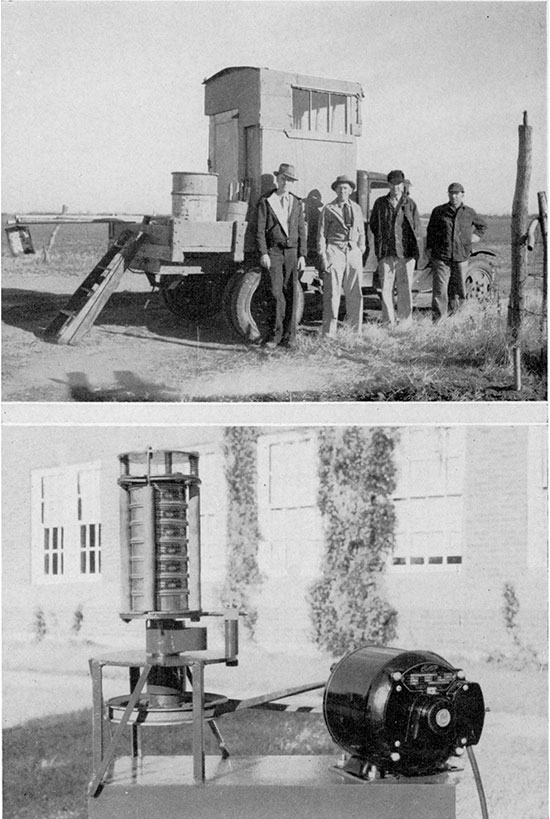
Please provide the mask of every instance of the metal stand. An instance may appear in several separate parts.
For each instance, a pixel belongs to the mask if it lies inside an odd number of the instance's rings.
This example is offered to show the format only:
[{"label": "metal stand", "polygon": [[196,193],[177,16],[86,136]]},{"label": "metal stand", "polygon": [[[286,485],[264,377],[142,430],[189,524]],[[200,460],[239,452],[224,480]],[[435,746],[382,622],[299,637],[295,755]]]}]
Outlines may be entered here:
[{"label": "metal stand", "polygon": [[[140,723],[133,718],[145,685],[153,668],[184,668],[190,672],[192,686],[193,777],[196,784],[204,784],[205,778],[204,723],[208,722],[218,741],[222,757],[228,757],[229,753],[217,725],[212,723],[213,711],[206,708],[207,702],[204,690],[204,669],[206,665],[227,662],[226,653],[205,650],[176,655],[169,655],[153,659],[143,652],[122,652],[91,659],[90,663],[93,691],[93,716],[92,733],[93,755],[93,772],[88,791],[91,798],[98,794],[108,770],[114,758],[115,751],[126,726],[131,725],[131,746],[133,758],[141,758],[141,746],[139,734]],[[108,745],[106,741],[106,705],[103,695],[103,670],[105,666],[128,667],[130,676],[130,695],[116,729]],[[180,722],[190,722],[187,718]]]},{"label": "metal stand", "polygon": [[[274,700],[323,686],[322,682],[239,701],[204,693],[204,670],[206,665],[228,661],[225,653],[206,650],[154,657],[144,652],[126,652],[106,655],[90,660],[93,686],[93,774],[89,788],[88,819],[150,819],[153,815],[167,819],[220,819],[280,819],[291,816],[295,819],[330,819],[344,815],[349,819],[456,819],[455,777],[448,775],[412,779],[391,777],[371,781],[348,776],[334,766],[334,757],[316,756],[228,757],[227,747],[212,717],[249,708],[267,707]],[[142,756],[139,730],[147,724],[147,710],[140,716],[140,697],[149,678],[155,668],[183,668],[192,681],[191,712],[193,743],[191,756]],[[103,696],[103,670],[105,666],[128,667],[130,676],[130,696],[105,702]],[[221,757],[205,756],[204,723],[208,724],[218,740]],[[131,755],[115,759],[115,751],[124,729],[128,724],[131,728]],[[111,722],[119,722],[109,743],[106,739],[106,726]],[[114,707],[122,713],[110,721],[108,711]],[[155,715],[151,724],[168,724],[177,721],[167,715],[166,722],[157,722]]]}]

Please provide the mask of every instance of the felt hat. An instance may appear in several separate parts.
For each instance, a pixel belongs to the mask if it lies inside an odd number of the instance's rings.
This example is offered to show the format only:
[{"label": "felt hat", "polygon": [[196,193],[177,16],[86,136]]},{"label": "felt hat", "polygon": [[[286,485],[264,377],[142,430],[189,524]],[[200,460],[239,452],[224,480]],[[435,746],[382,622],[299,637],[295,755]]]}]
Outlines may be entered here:
[{"label": "felt hat", "polygon": [[336,191],[337,186],[341,184],[349,184],[354,190],[356,187],[355,181],[345,174],[338,176],[331,186],[332,190]]},{"label": "felt hat", "polygon": [[297,181],[296,173],[294,166],[287,163],[281,163],[278,170],[273,172],[274,176],[284,175],[293,181]]}]

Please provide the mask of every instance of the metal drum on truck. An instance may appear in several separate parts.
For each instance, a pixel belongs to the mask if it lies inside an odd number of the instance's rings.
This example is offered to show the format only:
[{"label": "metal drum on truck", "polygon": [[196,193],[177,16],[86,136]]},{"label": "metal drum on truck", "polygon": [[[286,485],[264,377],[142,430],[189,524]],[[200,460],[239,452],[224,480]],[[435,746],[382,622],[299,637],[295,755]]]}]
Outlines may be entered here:
[{"label": "metal drum on truck", "polygon": [[172,215],[176,218],[199,222],[215,222],[216,218],[218,191],[218,175],[206,173],[172,172]]},{"label": "metal drum on truck", "polygon": [[246,221],[249,204],[247,201],[232,201],[228,200],[220,204],[219,211],[221,221]]}]

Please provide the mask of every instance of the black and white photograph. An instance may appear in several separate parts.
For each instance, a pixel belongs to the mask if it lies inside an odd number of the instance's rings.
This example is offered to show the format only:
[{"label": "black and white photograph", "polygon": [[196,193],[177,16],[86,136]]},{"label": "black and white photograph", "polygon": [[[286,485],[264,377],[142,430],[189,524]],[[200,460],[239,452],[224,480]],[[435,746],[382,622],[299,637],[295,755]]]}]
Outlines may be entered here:
[{"label": "black and white photograph", "polygon": [[1,636],[2,640],[3,819],[549,819],[548,780],[547,3],[524,0],[5,0],[0,4],[2,56]]},{"label": "black and white photograph", "polygon": [[532,2],[37,2],[3,3],[3,400],[32,402],[542,401],[546,400],[546,4]]},{"label": "black and white photograph", "polygon": [[148,427],[14,426],[4,431],[3,488],[5,513],[3,538],[4,718],[4,817],[217,817],[395,817],[535,819],[546,813],[546,596],[547,453],[545,425]]}]

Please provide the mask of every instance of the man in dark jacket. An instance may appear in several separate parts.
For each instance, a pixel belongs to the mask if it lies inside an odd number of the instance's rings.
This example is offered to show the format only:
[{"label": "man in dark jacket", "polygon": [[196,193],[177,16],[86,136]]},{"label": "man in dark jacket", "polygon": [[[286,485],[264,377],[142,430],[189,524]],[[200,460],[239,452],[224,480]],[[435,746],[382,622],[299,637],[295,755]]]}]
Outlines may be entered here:
[{"label": "man in dark jacket", "polygon": [[447,316],[448,312],[456,312],[466,297],[465,283],[471,249],[473,231],[479,236],[486,232],[487,225],[485,220],[476,214],[474,209],[463,204],[464,188],[460,183],[451,183],[448,188],[449,201],[433,209],[427,229],[426,252],[430,259],[433,275],[432,308],[433,321],[437,321]]},{"label": "man in dark jacket", "polygon": [[294,346],[297,327],[297,288],[301,286],[298,277],[298,272],[304,269],[307,250],[307,241],[302,200],[291,193],[290,188],[293,182],[297,181],[294,166],[284,163],[274,173],[277,183],[277,189],[261,197],[258,204],[257,219],[257,241],[262,267],[269,273],[271,293],[275,302],[275,318],[274,325],[266,341],[265,348],[274,349],[280,344],[290,347]]},{"label": "man in dark jacket", "polygon": [[394,282],[397,288],[397,317],[400,323],[409,323],[412,316],[412,282],[416,260],[421,253],[421,224],[416,204],[405,191],[405,176],[401,170],[393,170],[386,176],[391,189],[388,194],[377,199],[374,203],[370,219],[370,226],[375,240],[375,251],[378,261],[378,271],[381,283],[382,321],[394,325],[395,317],[393,294]]}]

